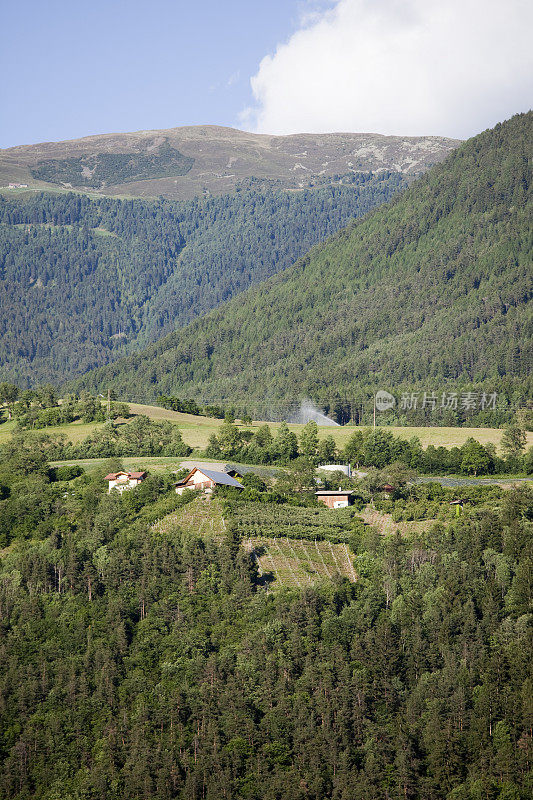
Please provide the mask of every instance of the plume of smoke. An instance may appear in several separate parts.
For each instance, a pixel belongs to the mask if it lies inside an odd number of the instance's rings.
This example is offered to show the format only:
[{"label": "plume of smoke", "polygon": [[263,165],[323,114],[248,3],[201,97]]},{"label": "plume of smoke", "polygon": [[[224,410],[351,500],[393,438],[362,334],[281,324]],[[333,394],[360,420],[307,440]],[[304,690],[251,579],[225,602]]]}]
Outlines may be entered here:
[{"label": "plume of smoke", "polygon": [[321,426],[337,426],[339,424],[321,412],[321,411],[311,400],[307,399],[301,402],[298,412],[291,417],[288,421],[292,423],[306,424],[310,421],[314,421]]}]

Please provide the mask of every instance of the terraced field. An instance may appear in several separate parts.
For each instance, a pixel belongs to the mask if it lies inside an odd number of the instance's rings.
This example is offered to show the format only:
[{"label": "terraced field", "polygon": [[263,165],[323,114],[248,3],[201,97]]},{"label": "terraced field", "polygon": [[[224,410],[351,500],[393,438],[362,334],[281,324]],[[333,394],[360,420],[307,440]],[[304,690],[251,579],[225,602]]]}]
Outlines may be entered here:
[{"label": "terraced field", "polygon": [[260,576],[266,584],[275,589],[286,587],[303,588],[340,577],[345,577],[354,582],[358,580],[352,564],[353,557],[346,544],[333,544],[328,541],[315,541],[300,539],[254,537],[243,541],[243,545],[251,554],[257,564]]},{"label": "terraced field", "polygon": [[[286,587],[303,588],[325,581],[330,581],[338,577],[347,577],[351,582],[357,579],[353,564],[353,555],[345,543],[337,544],[325,540],[321,541],[301,538],[285,538],[262,536],[254,536],[243,539],[242,545],[256,562],[263,584],[270,589],[280,589]],[[153,532],[170,533],[179,529],[193,535],[219,539],[224,536],[226,529],[222,503],[215,498],[209,500],[204,496],[200,496],[182,508],[156,521],[152,526]]]},{"label": "terraced field", "polygon": [[377,529],[382,535],[393,535],[398,531],[403,535],[421,533],[429,529],[437,521],[433,519],[414,521],[406,521],[394,522],[391,514],[380,512],[368,506],[357,514],[365,523]]},{"label": "terraced field", "polygon": [[179,510],[162,518],[152,525],[152,530],[167,533],[179,528],[196,536],[220,538],[225,534],[226,526],[222,511],[222,504],[214,498],[210,499],[204,495],[200,496]]}]

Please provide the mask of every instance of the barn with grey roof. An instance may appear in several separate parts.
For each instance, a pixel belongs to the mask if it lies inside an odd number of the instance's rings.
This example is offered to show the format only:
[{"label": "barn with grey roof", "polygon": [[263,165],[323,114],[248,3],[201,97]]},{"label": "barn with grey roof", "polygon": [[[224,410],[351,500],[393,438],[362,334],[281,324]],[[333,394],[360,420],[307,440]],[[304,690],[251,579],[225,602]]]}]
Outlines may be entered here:
[{"label": "barn with grey roof", "polygon": [[176,493],[182,494],[187,490],[198,490],[207,493],[212,493],[216,486],[231,486],[240,489],[244,488],[240,482],[230,475],[225,472],[195,467],[184,479],[175,484]]}]

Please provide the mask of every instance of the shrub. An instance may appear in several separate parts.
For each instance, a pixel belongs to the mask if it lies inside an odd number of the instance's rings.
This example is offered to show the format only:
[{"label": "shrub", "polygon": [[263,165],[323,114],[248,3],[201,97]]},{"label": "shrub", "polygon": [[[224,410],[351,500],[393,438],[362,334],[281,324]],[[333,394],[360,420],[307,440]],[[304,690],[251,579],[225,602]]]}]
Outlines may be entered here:
[{"label": "shrub", "polygon": [[62,466],[49,468],[49,477],[51,481],[69,481],[85,473],[82,467],[78,465],[66,465]]}]

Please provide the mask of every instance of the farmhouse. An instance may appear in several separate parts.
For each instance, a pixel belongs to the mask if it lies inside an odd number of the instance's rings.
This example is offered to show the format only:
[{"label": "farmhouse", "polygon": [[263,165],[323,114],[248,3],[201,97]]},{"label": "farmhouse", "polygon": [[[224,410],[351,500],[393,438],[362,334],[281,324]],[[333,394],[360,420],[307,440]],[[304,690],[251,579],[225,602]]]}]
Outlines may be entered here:
[{"label": "farmhouse", "polygon": [[137,486],[146,478],[147,474],[146,472],[132,472],[120,471],[115,473],[111,473],[105,476],[105,478],[109,483],[108,493],[115,489],[121,493]]},{"label": "farmhouse", "polygon": [[329,508],[333,509],[346,507],[352,504],[353,500],[353,492],[350,490],[344,490],[341,489],[333,491],[321,490],[315,492],[317,499]]},{"label": "farmhouse", "polygon": [[176,483],[176,493],[181,494],[187,490],[200,490],[207,494],[211,494],[215,487],[220,485],[231,486],[241,489],[245,488],[235,478],[227,473],[213,470],[194,467],[184,479]]}]

